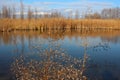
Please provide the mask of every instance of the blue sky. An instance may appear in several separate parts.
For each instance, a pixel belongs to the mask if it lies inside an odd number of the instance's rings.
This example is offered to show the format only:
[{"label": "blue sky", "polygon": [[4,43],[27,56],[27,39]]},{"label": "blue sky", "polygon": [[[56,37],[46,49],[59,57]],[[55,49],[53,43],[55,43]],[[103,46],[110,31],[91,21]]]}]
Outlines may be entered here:
[{"label": "blue sky", "polygon": [[[78,10],[80,11],[84,11],[90,8],[91,9],[95,12],[95,11],[99,11],[103,9],[104,8],[120,7],[120,0],[23,0],[24,5],[26,9],[30,6],[32,10],[33,9],[35,8],[41,11],[46,11],[55,10],[53,9],[60,11],[64,11],[66,12]],[[20,0],[0,0],[0,8],[2,5],[6,5],[11,6],[15,5],[16,8],[19,8],[20,6]]]},{"label": "blue sky", "polygon": [[[118,0],[22,0],[25,2],[23,3],[29,4],[38,3],[36,2],[41,3],[39,2],[43,3],[41,2],[52,3],[67,3],[65,4],[72,3],[101,3],[101,7],[103,3],[104,4],[112,4],[112,6],[119,6],[120,5],[120,1]],[[16,0],[18,1],[20,0]],[[59,4],[58,6],[60,6]],[[95,6],[97,6],[96,4]],[[52,5],[52,4],[51,3],[51,5]],[[53,5],[53,7],[54,7],[54,6]]]}]

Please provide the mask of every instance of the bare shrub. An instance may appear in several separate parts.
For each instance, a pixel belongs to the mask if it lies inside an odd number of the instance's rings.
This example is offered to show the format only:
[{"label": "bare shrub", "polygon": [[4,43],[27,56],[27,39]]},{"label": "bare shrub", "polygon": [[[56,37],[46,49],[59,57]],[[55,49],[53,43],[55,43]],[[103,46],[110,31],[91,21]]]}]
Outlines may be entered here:
[{"label": "bare shrub", "polygon": [[49,43],[48,47],[46,49],[41,47],[42,46],[36,46],[32,48],[35,49],[39,51],[40,56],[40,60],[36,60],[32,59],[30,61],[26,61],[26,57],[25,56],[21,56],[14,61],[11,68],[12,71],[14,76],[15,76],[15,79],[20,80],[87,80],[87,77],[83,75],[83,73],[85,69],[85,64],[87,59],[87,55],[84,55],[84,58],[82,59],[75,58],[67,54],[64,49],[60,48],[60,45],[52,40]]}]

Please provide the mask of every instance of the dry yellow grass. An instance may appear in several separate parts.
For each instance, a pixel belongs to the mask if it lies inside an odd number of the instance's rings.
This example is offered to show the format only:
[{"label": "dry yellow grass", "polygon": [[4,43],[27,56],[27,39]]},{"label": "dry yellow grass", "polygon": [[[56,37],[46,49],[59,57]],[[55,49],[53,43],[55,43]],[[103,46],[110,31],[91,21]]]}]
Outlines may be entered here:
[{"label": "dry yellow grass", "polygon": [[81,19],[77,20],[73,19],[57,18],[42,18],[40,19],[30,19],[32,20],[24,19],[25,20],[17,19],[0,19],[0,31],[4,31],[19,30],[49,30],[53,29],[56,30],[63,29],[61,30],[68,29],[78,29],[85,30],[83,29],[94,30],[107,30],[120,29],[120,20],[108,19],[103,19],[105,20],[101,19]]}]

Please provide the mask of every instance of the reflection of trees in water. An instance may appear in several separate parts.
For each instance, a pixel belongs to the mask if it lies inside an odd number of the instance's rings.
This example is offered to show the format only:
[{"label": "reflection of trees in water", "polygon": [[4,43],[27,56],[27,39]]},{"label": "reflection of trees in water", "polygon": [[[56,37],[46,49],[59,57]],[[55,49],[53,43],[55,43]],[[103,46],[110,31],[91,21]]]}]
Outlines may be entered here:
[{"label": "reflection of trees in water", "polygon": [[92,39],[88,37],[81,37],[81,42],[80,43],[82,47],[86,48],[86,51],[92,50],[92,52],[96,52],[107,51],[111,49],[109,43],[110,42],[102,42],[97,40],[97,41],[94,39]]},{"label": "reflection of trees in water", "polygon": [[[103,65],[104,64],[93,63],[91,58],[90,61],[89,60],[87,66],[88,64],[87,69],[85,72],[85,74],[90,74],[87,76],[89,80],[100,80],[98,79],[103,80],[108,80],[111,78],[106,78],[107,75],[104,75],[104,78],[102,74],[103,73],[105,72],[101,70],[104,70],[105,66],[107,66],[107,64]],[[98,52],[102,51],[106,51],[110,49],[109,43],[105,42],[99,42],[101,43],[97,42],[93,42],[95,41],[90,39],[91,38],[85,37],[81,37],[81,41],[82,39],[81,44],[81,45],[84,49],[84,56],[88,55],[89,53],[88,50],[92,49],[94,51]],[[103,69],[99,69],[101,68],[102,65],[103,67]],[[115,80],[114,77],[113,80]],[[87,52],[88,54],[86,54]],[[108,66],[110,66],[109,64]]]},{"label": "reflection of trees in water", "polygon": [[[20,31],[19,33],[19,31],[7,33],[1,33],[0,36],[0,40],[1,44],[10,45],[14,45],[15,49],[16,47],[16,52],[13,53],[19,52],[17,53],[23,53],[25,52],[25,48],[29,48],[26,46],[26,42],[29,46],[29,47],[31,46],[31,42],[34,41],[36,42],[38,40],[42,40],[40,39],[47,40],[49,36],[53,39],[57,40],[62,39],[60,40],[64,40],[66,36],[67,37],[70,39],[71,39],[75,37],[77,38],[82,37],[90,37],[88,36],[92,37],[91,36],[95,37],[95,33],[93,33],[87,34],[90,32],[86,33],[88,32],[81,32],[77,30],[71,30],[73,31],[69,30],[58,30],[60,31],[56,30],[52,30],[54,31],[47,31],[43,32],[39,31],[29,31],[31,32],[27,31],[29,32],[25,31]],[[94,47],[94,51],[98,51],[98,46],[97,48],[95,48],[97,47]],[[97,36],[100,34],[96,34]]]},{"label": "reflection of trees in water", "polygon": [[80,37],[90,37],[94,38],[99,37],[103,39],[103,41],[107,40],[112,42],[116,42],[116,43],[120,41],[118,37],[119,37],[119,31],[108,31],[110,32],[104,31],[100,31],[96,32],[92,31],[82,31],[78,29],[79,30],[53,30],[39,31],[21,31],[11,32],[7,33],[7,32],[0,33],[0,42],[4,43],[5,44],[10,44],[14,43],[13,41],[13,37],[17,39],[16,40],[19,38],[23,37],[24,36],[25,38],[31,40],[29,39],[33,39],[41,37],[45,39],[46,39],[50,36],[48,35],[51,35],[51,38],[56,39],[63,39],[67,36],[68,38],[72,38],[73,36]]},{"label": "reflection of trees in water", "polygon": [[87,55],[84,55],[83,59],[78,59],[71,56],[66,53],[64,49],[61,48],[57,41],[55,41],[51,39],[49,39],[49,43],[47,48],[43,48],[40,46],[39,45],[32,48],[38,51],[40,55],[40,59],[39,60],[31,59],[29,62],[24,55],[23,55],[18,58],[13,62],[11,70],[12,70],[13,74],[14,75],[16,79],[21,80],[58,80],[56,79],[61,80],[84,80],[88,79],[83,75],[84,69],[85,71],[85,66],[87,58]]},{"label": "reflection of trees in water", "polygon": [[120,36],[114,36],[112,37],[103,37],[101,38],[103,42],[104,41],[105,43],[105,41],[117,44],[118,43],[120,43]]},{"label": "reflection of trees in water", "polygon": [[98,52],[103,51],[107,51],[111,49],[109,43],[105,42],[107,43],[99,43],[96,45],[91,47],[94,49],[92,50]]},{"label": "reflection of trees in water", "polygon": [[9,44],[11,41],[11,35],[10,37],[8,33],[0,33],[0,42],[4,41],[2,42],[5,44]]}]

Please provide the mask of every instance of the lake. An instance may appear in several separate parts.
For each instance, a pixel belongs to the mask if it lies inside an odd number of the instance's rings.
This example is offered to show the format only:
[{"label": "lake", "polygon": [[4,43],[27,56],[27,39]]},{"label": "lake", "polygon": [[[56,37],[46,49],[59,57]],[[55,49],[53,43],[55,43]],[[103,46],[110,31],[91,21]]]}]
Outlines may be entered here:
[{"label": "lake", "polygon": [[39,56],[39,52],[35,49],[36,46],[40,46],[36,48],[39,49],[44,49],[50,45],[50,46],[54,46],[55,44],[59,44],[60,48],[64,49],[66,54],[77,59],[80,58],[80,59],[84,58],[84,55],[87,55],[88,57],[83,75],[87,77],[88,80],[120,80],[120,75],[119,77],[120,71],[120,61],[119,63],[120,57],[120,31],[91,31],[93,32],[88,31],[72,30],[73,31],[66,30],[68,31],[63,31],[61,30],[57,31],[53,30],[55,31],[15,31],[7,33],[8,32],[1,32],[0,35],[0,80],[9,80],[13,79],[14,80],[15,75],[13,74],[11,70],[11,66],[17,57],[20,57],[21,55],[26,56],[26,60],[34,59],[39,61],[40,60]]}]

